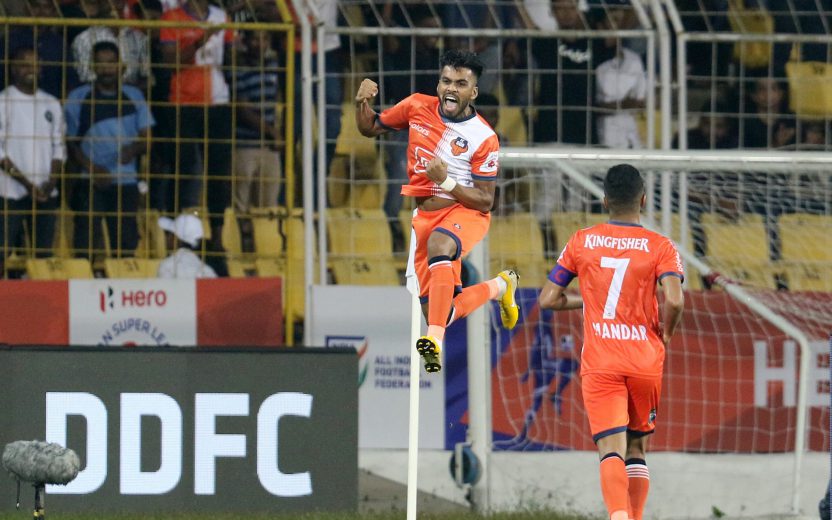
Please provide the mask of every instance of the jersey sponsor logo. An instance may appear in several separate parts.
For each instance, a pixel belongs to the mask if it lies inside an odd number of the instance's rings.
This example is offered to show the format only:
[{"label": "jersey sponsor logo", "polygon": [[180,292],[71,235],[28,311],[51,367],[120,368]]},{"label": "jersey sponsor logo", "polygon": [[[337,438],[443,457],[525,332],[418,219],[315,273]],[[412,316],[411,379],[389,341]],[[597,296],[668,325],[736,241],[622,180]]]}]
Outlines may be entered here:
[{"label": "jersey sponsor logo", "polygon": [[591,59],[592,55],[590,50],[583,51],[579,49],[569,48],[565,44],[561,44],[558,49],[558,54],[562,57],[568,58],[570,60],[575,63],[583,63],[587,62]]},{"label": "jersey sponsor logo", "polygon": [[420,146],[416,146],[414,150],[415,158],[414,173],[426,173],[428,164],[431,160],[435,158],[435,154]]},{"label": "jersey sponsor logo", "polygon": [[586,234],[584,247],[590,250],[600,247],[621,250],[637,250],[649,253],[648,244],[648,239],[644,238],[614,237],[591,234]]},{"label": "jersey sponsor logo", "polygon": [[411,122],[410,124],[410,128],[423,135],[424,136],[429,136],[430,131],[426,128],[420,124]]},{"label": "jersey sponsor logo", "polygon": [[454,156],[458,156],[468,151],[468,141],[461,137],[457,137],[451,144],[451,150]]},{"label": "jersey sponsor logo", "polygon": [[491,151],[488,155],[480,168],[480,173],[489,173],[496,172],[499,167],[499,151]]},{"label": "jersey sponsor logo", "polygon": [[603,339],[627,340],[642,341],[647,341],[647,328],[643,325],[631,325],[620,323],[595,322],[591,324],[594,332]]},{"label": "jersey sponsor logo", "polygon": [[679,272],[679,273],[683,273],[684,271],[684,267],[678,251],[675,251],[675,255],[676,265]]}]

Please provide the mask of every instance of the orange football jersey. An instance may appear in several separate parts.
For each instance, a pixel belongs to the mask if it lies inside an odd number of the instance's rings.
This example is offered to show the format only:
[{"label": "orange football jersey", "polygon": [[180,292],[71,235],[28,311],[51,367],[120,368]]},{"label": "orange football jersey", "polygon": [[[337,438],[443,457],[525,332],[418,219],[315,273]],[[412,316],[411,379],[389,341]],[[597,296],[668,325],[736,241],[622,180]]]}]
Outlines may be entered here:
[{"label": "orange football jersey", "polygon": [[665,353],[660,331],[656,286],[666,276],[684,277],[683,266],[673,241],[659,234],[645,229],[639,225],[611,221],[577,231],[570,239],[548,277],[553,283],[566,287],[577,275],[583,300],[584,342],[581,360],[581,373],[604,372],[636,376],[661,375]]},{"label": "orange football jersey", "polygon": [[401,194],[408,196],[437,196],[454,200],[452,195],[445,192],[425,175],[428,162],[438,155],[448,166],[448,175],[463,186],[472,187],[474,180],[496,180],[498,169],[499,142],[496,134],[484,119],[475,112],[469,116],[456,120],[447,118],[439,113],[439,97],[420,94],[414,94],[378,115],[378,122],[385,128],[397,131],[409,128],[408,153],[408,168],[409,184],[402,187]]}]

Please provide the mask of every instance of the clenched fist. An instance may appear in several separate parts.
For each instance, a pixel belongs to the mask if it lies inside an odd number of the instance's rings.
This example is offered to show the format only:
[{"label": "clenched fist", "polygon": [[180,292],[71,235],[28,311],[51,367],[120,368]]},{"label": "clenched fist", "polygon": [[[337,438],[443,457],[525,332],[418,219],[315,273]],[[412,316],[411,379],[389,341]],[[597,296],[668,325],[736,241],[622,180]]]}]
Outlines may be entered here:
[{"label": "clenched fist", "polygon": [[433,157],[426,166],[426,176],[432,181],[438,184],[442,183],[447,177],[447,165],[440,157]]},{"label": "clenched fist", "polygon": [[372,80],[364,78],[360,84],[355,100],[356,104],[360,104],[366,102],[368,102],[378,94],[378,84]]}]

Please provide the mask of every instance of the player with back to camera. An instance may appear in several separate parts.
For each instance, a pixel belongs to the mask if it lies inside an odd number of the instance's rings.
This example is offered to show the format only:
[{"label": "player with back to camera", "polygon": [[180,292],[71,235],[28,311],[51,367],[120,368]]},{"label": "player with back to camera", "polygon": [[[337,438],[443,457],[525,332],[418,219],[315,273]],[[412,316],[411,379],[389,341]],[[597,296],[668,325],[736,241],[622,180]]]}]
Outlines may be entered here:
[{"label": "player with back to camera", "polygon": [[379,114],[370,107],[370,102],[378,93],[378,84],[368,78],[362,81],[355,98],[357,128],[364,136],[374,137],[390,131],[408,130],[408,184],[402,187],[401,195],[415,197],[417,209],[412,221],[414,236],[411,246],[408,271],[414,269],[419,281],[420,300],[428,325],[428,334],[417,339],[416,348],[423,357],[427,373],[441,370],[441,351],[446,327],[454,320],[462,318],[491,299],[499,300],[503,327],[511,329],[516,325],[519,313],[515,299],[518,277],[514,270],[504,270],[492,279],[461,290],[461,259],[486,235],[490,223],[498,166],[499,143],[494,131],[477,112],[472,104],[478,93],[477,82],[483,71],[483,64],[474,53],[450,50],[441,57],[437,96],[415,93]]},{"label": "player with back to camera", "polygon": [[[582,393],[592,435],[600,456],[601,491],[611,520],[642,519],[649,487],[649,473],[645,459],[648,435],[654,432],[660,394],[665,350],[681,320],[684,303],[682,285],[684,270],[672,240],[640,226],[640,211],[646,200],[643,181],[637,169],[626,163],[609,168],[604,181],[604,205],[611,215],[608,222],[577,231],[566,244],[539,297],[540,307],[554,310],[583,309],[583,348],[581,359]],[[565,289],[575,277],[579,277],[581,296],[566,294]],[[656,291],[658,283],[664,294],[663,314],[660,321]]]}]

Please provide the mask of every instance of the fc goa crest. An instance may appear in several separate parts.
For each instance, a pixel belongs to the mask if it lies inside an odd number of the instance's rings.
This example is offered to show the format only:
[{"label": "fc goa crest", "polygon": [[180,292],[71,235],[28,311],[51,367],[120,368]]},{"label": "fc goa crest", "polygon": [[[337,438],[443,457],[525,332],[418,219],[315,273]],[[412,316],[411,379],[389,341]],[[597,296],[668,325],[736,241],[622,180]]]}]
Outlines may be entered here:
[{"label": "fc goa crest", "polygon": [[468,141],[461,137],[457,137],[451,144],[451,149],[454,156],[458,156],[468,150]]}]

